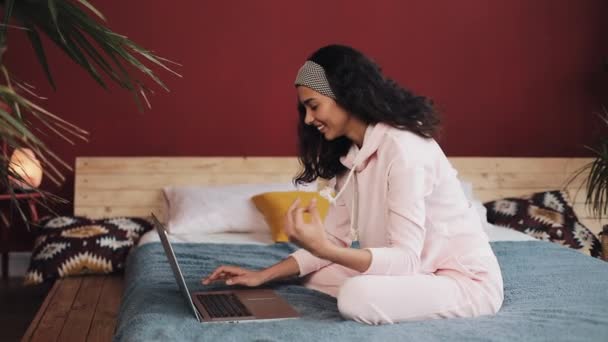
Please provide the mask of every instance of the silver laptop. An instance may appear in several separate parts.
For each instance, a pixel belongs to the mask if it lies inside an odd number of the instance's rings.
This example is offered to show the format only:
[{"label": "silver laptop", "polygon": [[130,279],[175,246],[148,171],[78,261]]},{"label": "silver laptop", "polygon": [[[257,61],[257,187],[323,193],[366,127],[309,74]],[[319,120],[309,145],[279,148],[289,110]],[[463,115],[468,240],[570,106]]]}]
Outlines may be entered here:
[{"label": "silver laptop", "polygon": [[197,291],[191,293],[188,289],[164,227],[162,223],[152,214],[153,221],[179,287],[184,298],[199,322],[234,322],[287,319],[298,318],[299,314],[281,297],[275,291],[268,289],[245,289],[239,290],[231,289],[216,291]]}]

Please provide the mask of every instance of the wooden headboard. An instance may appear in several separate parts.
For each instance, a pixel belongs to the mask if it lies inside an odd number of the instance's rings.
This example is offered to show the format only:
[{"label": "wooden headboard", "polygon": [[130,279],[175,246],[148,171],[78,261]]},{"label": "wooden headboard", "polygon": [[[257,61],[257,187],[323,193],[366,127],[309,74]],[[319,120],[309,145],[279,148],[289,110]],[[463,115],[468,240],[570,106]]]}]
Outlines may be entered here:
[{"label": "wooden headboard", "polygon": [[[123,216],[147,216],[152,211],[164,217],[163,206],[162,187],[172,185],[214,185],[244,183],[289,182],[300,168],[297,158],[293,157],[78,157],[76,163],[74,214],[92,217]],[[531,158],[453,157],[449,160],[459,172],[459,178],[473,183],[475,196],[482,201],[486,201],[511,196],[520,196],[539,191],[561,189],[572,174],[581,167],[590,162],[591,158]],[[601,223],[591,217],[584,205],[585,189],[577,191],[584,177],[580,177],[566,189],[574,203],[575,211],[583,223],[595,233],[601,231]]]}]

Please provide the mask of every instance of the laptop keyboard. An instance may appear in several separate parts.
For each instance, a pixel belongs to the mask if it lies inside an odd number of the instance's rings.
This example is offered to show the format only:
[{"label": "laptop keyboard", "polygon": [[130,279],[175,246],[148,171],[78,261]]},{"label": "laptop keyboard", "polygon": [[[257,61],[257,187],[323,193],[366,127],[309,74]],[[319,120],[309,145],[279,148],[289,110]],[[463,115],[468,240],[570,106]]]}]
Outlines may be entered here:
[{"label": "laptop keyboard", "polygon": [[211,318],[240,317],[252,316],[251,312],[245,307],[235,294],[229,293],[222,294],[205,294],[197,295],[197,297],[203,305],[206,311],[210,314]]}]

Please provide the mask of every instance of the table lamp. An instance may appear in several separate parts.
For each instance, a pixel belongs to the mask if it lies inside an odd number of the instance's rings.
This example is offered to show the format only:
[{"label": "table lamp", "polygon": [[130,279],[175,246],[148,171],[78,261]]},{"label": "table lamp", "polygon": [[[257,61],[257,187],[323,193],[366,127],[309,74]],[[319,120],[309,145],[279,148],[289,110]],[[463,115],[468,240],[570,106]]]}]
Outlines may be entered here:
[{"label": "table lamp", "polygon": [[41,184],[43,172],[41,165],[33,151],[28,148],[16,148],[11,155],[9,166],[14,172],[20,176],[22,180],[19,180],[12,177],[11,178],[12,183],[17,187],[24,189],[36,188]]}]

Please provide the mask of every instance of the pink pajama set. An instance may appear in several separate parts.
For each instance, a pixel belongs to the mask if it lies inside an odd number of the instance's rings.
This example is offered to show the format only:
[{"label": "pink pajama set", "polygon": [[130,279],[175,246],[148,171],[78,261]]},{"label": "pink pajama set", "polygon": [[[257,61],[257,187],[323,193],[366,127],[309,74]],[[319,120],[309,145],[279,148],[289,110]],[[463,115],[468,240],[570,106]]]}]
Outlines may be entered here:
[{"label": "pink pajama set", "polygon": [[338,310],[345,318],[368,324],[396,323],[401,321],[458,317],[472,317],[495,314],[503,303],[503,283],[500,268],[475,210],[465,196],[455,170],[435,140],[423,138],[407,130],[400,130],[382,123],[367,126],[361,150],[354,144],[341,161],[349,170],[348,174],[335,177],[335,188],[342,191],[338,195],[325,220],[325,228],[332,242],[340,246],[350,246],[353,236],[357,235],[361,248],[371,251],[372,259],[369,268],[362,273],[317,257],[302,248],[290,255],[297,261],[305,286],[337,297]]}]

